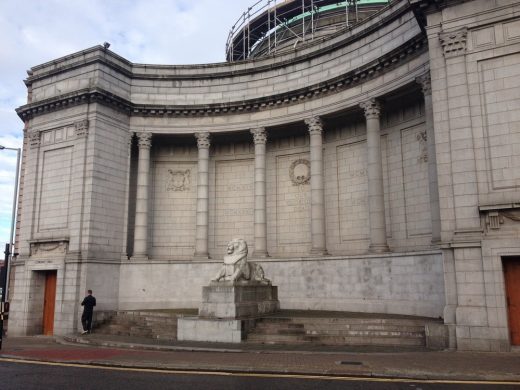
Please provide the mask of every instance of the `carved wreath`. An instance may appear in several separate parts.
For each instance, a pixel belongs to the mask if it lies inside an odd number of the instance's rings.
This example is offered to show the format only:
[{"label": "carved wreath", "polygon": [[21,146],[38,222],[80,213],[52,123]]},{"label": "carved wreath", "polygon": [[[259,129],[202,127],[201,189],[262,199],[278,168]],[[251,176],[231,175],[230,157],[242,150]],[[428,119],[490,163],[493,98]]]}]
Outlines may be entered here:
[{"label": "carved wreath", "polygon": [[305,159],[299,159],[294,161],[291,165],[289,169],[289,173],[292,183],[296,186],[308,184],[310,180],[310,162]]},{"label": "carved wreath", "polygon": [[190,174],[191,174],[190,170],[179,170],[175,171],[170,169],[168,171],[170,175],[167,187],[167,191],[185,191],[189,190],[190,182]]}]

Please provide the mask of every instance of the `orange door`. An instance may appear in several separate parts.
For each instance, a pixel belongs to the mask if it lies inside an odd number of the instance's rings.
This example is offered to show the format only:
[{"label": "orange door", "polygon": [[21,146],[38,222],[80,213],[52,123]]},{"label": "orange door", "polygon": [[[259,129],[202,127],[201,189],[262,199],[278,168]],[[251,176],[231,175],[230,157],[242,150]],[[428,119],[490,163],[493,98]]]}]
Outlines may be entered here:
[{"label": "orange door", "polygon": [[509,326],[512,345],[520,345],[520,258],[504,259],[504,268],[506,291],[508,310]]},{"label": "orange door", "polygon": [[43,320],[43,335],[53,335],[54,316],[55,306],[56,286],[56,282],[57,276],[56,271],[46,272],[45,287],[44,297]]}]

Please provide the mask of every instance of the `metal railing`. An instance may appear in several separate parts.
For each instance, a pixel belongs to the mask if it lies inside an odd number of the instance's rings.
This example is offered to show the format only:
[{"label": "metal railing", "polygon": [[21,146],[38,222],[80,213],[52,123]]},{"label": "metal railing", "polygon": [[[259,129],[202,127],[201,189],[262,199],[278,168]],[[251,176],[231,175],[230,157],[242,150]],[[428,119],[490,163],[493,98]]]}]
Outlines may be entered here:
[{"label": "metal railing", "polygon": [[[279,53],[280,47],[287,48],[287,42],[294,40],[296,45],[301,42],[312,41],[320,37],[320,31],[327,30],[336,30],[340,28],[347,27],[359,20],[359,8],[368,5],[380,5],[389,2],[384,0],[348,0],[344,1],[324,0],[259,0],[247,9],[238,19],[232,27],[228,35],[226,46],[226,60],[231,61],[243,60],[259,54]],[[320,19],[336,20],[334,23],[320,23]]]}]

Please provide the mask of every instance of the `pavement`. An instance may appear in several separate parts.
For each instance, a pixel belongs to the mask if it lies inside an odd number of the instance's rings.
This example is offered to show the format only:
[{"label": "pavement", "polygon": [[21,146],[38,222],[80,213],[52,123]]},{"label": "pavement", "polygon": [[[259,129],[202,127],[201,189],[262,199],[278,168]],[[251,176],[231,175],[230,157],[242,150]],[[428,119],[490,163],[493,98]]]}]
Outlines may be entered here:
[{"label": "pavement", "polygon": [[359,347],[299,346],[172,342],[138,338],[90,334],[84,336],[48,337],[42,336],[20,337],[4,337],[0,358],[9,359],[88,365],[169,370],[272,374],[290,374],[392,378],[424,380],[497,381],[518,382],[520,388],[520,351],[499,353],[440,351],[430,351],[423,349],[398,349]]}]

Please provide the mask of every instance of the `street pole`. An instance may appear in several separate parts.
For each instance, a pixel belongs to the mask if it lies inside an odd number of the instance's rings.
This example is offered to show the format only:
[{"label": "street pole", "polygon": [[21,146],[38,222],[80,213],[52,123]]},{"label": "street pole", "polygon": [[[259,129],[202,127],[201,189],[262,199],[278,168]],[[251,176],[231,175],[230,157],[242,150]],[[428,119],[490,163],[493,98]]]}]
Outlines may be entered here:
[{"label": "street pole", "polygon": [[7,298],[6,289],[6,282],[8,278],[8,273],[7,271],[9,263],[10,251],[10,244],[6,244],[4,254],[4,264],[0,270],[0,286],[1,290],[0,309],[0,349],[1,351],[4,332],[4,318],[6,321],[8,314],[8,302],[6,308],[6,296]]},{"label": "street pole", "polygon": [[0,150],[12,150],[17,152],[17,159],[15,177],[15,184],[13,197],[12,214],[11,221],[10,242],[5,247],[5,252],[4,265],[1,270],[0,275],[0,286],[1,290],[0,309],[0,349],[1,349],[4,330],[3,331],[4,319],[7,319],[9,308],[8,297],[8,293],[10,273],[10,266],[13,258],[14,250],[14,245],[15,227],[17,204],[20,169],[20,164],[21,148],[10,148],[0,145]]}]

